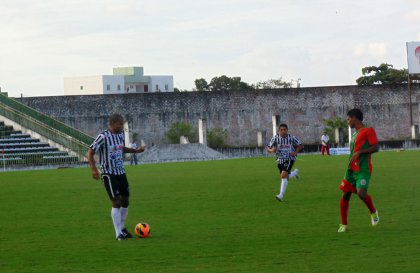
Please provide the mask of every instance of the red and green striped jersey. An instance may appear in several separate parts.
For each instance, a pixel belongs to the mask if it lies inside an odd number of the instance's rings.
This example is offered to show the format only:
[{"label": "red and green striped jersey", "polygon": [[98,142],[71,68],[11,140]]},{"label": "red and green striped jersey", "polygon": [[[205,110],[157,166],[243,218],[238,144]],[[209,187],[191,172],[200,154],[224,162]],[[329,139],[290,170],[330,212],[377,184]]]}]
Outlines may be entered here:
[{"label": "red and green striped jersey", "polygon": [[[354,153],[368,148],[371,146],[378,144],[378,141],[375,130],[371,127],[367,128],[366,127],[362,127],[353,134],[351,139],[350,146],[350,159]],[[349,169],[356,172],[367,171],[372,172],[371,154],[361,154],[357,160],[349,165]]]}]

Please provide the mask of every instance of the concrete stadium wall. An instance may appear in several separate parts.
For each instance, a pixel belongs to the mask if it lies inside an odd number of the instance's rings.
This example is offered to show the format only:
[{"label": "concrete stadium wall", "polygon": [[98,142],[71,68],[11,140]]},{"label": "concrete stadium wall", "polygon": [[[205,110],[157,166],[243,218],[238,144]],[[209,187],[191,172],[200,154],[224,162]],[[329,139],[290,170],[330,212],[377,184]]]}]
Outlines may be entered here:
[{"label": "concrete stadium wall", "polygon": [[[264,142],[267,142],[273,133],[272,117],[278,115],[280,121],[289,124],[290,133],[297,135],[306,143],[318,143],[324,127],[324,120],[336,117],[345,118],[347,111],[355,106],[361,108],[365,115],[365,121],[376,128],[380,140],[405,139],[410,138],[409,98],[406,84],[401,86],[346,86],[250,91],[162,93],[106,95],[72,96],[36,97],[22,98],[23,103],[93,136],[107,127],[108,114],[115,112],[121,113],[128,121],[130,133],[137,132],[148,145],[162,143],[165,133],[173,122],[188,121],[198,128],[198,119],[206,119],[208,129],[217,127],[229,129],[229,144],[236,146],[257,146],[257,132],[262,132]],[[413,85],[413,124],[420,124],[420,85]]]}]

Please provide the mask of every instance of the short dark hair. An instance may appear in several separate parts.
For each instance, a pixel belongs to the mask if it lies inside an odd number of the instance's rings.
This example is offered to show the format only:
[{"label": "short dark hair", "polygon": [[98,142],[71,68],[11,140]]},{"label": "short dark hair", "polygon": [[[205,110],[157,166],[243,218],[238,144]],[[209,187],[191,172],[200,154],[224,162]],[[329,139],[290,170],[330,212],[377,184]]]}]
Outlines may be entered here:
[{"label": "short dark hair", "polygon": [[109,118],[109,124],[112,124],[116,122],[124,121],[124,118],[122,117],[123,116],[117,113],[114,113],[110,115]]},{"label": "short dark hair", "polygon": [[350,117],[356,117],[359,121],[363,121],[363,114],[361,110],[356,108],[355,108],[348,111],[347,116]]},{"label": "short dark hair", "polygon": [[288,131],[288,128],[287,124],[283,123],[279,125],[279,129],[282,127],[286,128]]}]

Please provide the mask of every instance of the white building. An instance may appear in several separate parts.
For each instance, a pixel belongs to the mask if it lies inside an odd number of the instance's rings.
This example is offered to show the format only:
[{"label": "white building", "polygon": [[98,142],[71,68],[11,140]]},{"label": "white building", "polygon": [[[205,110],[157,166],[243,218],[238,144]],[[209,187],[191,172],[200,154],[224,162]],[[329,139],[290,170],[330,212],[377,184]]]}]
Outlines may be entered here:
[{"label": "white building", "polygon": [[83,95],[90,94],[88,95],[99,94],[109,94],[124,93],[125,84],[123,76],[107,75],[101,75],[97,76],[88,76],[80,77],[64,78],[64,95]]},{"label": "white building", "polygon": [[173,76],[166,75],[156,76],[157,75],[149,76],[144,75],[143,67],[119,67],[113,69],[113,75],[83,76],[85,77],[68,77],[64,78],[64,95],[83,95],[104,94],[137,93],[160,92],[174,92]]}]

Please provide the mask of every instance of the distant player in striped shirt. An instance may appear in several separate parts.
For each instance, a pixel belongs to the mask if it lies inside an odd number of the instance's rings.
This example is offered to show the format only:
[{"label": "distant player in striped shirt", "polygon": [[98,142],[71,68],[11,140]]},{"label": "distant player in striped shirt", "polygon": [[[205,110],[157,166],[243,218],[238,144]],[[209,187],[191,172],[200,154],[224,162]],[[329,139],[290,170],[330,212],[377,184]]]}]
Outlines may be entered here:
[{"label": "distant player in striped shirt", "polygon": [[[128,214],[129,196],[129,185],[126,176],[123,164],[123,153],[140,153],[144,151],[145,147],[141,147],[134,149],[125,147],[124,130],[124,120],[122,116],[118,114],[112,114],[109,118],[109,125],[108,129],[99,134],[91,145],[88,154],[88,159],[92,172],[93,178],[97,180],[101,179],[109,197],[112,203],[112,207],[111,214],[117,240],[123,240],[132,236],[125,227],[125,222]],[[97,170],[94,158],[95,153],[99,155],[99,160],[101,172]]]},{"label": "distant player in striped shirt", "polygon": [[291,171],[297,157],[298,153],[302,151],[303,146],[300,140],[296,137],[288,134],[288,128],[287,124],[279,124],[279,132],[272,138],[267,146],[267,151],[270,153],[276,153],[277,159],[277,165],[280,172],[281,179],[281,183],[280,190],[279,194],[275,196],[278,201],[282,201],[284,197],[287,187],[289,178],[293,178],[294,177],[299,179],[298,169],[295,169],[292,173]]}]

